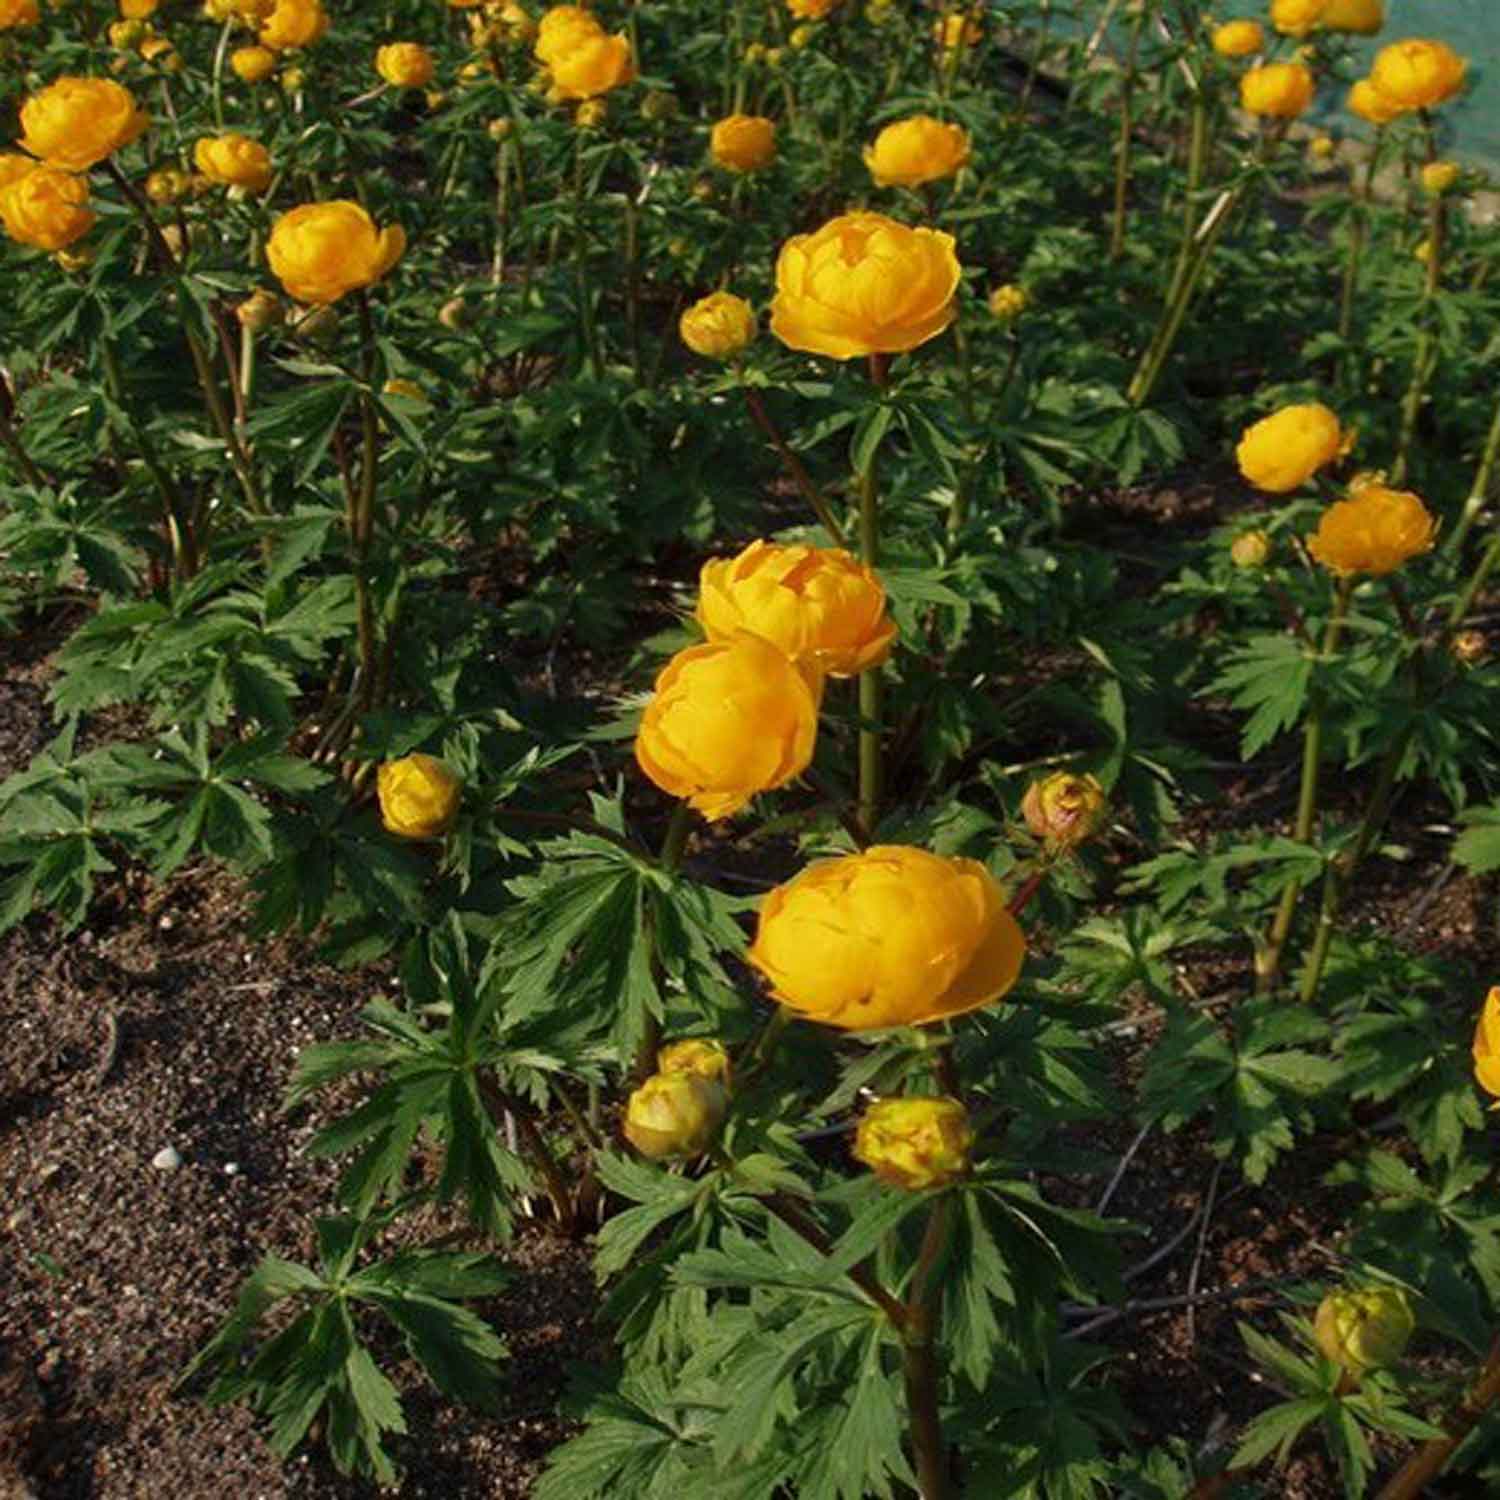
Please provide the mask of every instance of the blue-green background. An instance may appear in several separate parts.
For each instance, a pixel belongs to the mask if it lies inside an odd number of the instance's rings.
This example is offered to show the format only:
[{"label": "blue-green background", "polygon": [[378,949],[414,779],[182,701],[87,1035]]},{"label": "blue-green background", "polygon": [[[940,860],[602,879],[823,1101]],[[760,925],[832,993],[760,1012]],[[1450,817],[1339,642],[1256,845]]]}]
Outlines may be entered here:
[{"label": "blue-green background", "polygon": [[[1443,106],[1438,115],[1448,129],[1448,146],[1457,156],[1500,167],[1500,0],[1388,0],[1386,26],[1376,38],[1355,38],[1359,55],[1366,61],[1385,43],[1414,36],[1442,39],[1469,60],[1471,86],[1461,102]],[[1265,0],[1229,0],[1224,13],[1264,18],[1269,6]],[[1368,127],[1339,111],[1334,118],[1354,132],[1366,132]]]}]

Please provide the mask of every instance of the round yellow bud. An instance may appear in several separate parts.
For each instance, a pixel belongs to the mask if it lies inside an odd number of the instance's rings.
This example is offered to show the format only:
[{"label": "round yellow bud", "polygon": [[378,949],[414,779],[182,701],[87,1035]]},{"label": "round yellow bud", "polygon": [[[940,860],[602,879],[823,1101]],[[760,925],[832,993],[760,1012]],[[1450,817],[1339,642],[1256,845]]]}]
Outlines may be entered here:
[{"label": "round yellow bud", "polygon": [[639,768],[661,789],[684,800],[711,822],[733,815],[756,794],[779,787],[802,773],[812,759],[823,681],[814,669],[796,666],[772,643],[743,631],[732,639],[687,648],[672,658],[657,679],[654,694],[644,712],[634,747]]},{"label": "round yellow bud", "polygon": [[185,196],[190,190],[191,181],[188,173],[176,167],[165,167],[156,170],[147,175],[144,186],[145,195],[151,202],[159,204],[170,204]]},{"label": "round yellow bud", "polygon": [[1272,552],[1272,542],[1267,533],[1260,530],[1252,530],[1236,536],[1230,546],[1230,557],[1236,567],[1247,570],[1263,568],[1269,560]]},{"label": "round yellow bud", "polygon": [[1242,77],[1240,85],[1241,104],[1247,113],[1274,118],[1293,118],[1303,113],[1311,104],[1315,90],[1313,75],[1301,62],[1267,64],[1249,69]]},{"label": "round yellow bud", "polygon": [[259,334],[278,326],[284,321],[285,311],[281,300],[268,290],[260,289],[235,307],[235,316],[242,326],[253,333]]},{"label": "round yellow bud", "polygon": [[107,34],[110,44],[118,50],[126,51],[133,50],[152,35],[151,28],[141,20],[122,20],[113,23],[109,26]]},{"label": "round yellow bud", "polygon": [[195,145],[194,164],[201,173],[213,183],[243,187],[258,194],[270,185],[274,173],[269,153],[263,145],[239,133],[231,132],[220,136],[200,138]]},{"label": "round yellow bud", "polygon": [[721,1084],[727,1089],[730,1081],[730,1062],[729,1053],[721,1041],[710,1038],[688,1038],[670,1044],[658,1051],[657,1068],[658,1074],[688,1073]]},{"label": "round yellow bud", "polygon": [[1441,196],[1451,191],[1460,178],[1461,170],[1457,163],[1450,161],[1434,161],[1424,165],[1421,170],[1421,181],[1424,191],[1433,196]]},{"label": "round yellow bud", "polygon": [[965,1177],[969,1170],[969,1154],[975,1138],[966,1110],[959,1100],[947,1097],[879,1098],[869,1105],[859,1120],[852,1154],[886,1184],[911,1192],[944,1186]]},{"label": "round yellow bud", "polygon": [[783,60],[784,49],[780,47],[766,49],[764,59],[765,65],[772,70],[779,68]]},{"label": "round yellow bud", "polygon": [[1325,135],[1319,135],[1312,138],[1308,144],[1308,151],[1314,160],[1326,161],[1333,157],[1337,149],[1337,144],[1332,137]]},{"label": "round yellow bud", "polygon": [[1023,287],[1013,284],[1004,284],[992,290],[987,304],[991,313],[999,322],[1008,323],[1016,321],[1026,310],[1031,302],[1029,296]]},{"label": "round yellow bud", "polygon": [[766,49],[765,45],[759,42],[753,42],[746,46],[743,59],[746,65],[755,66],[764,60]]},{"label": "round yellow bud", "polygon": [[623,1129],[625,1137],[640,1154],[652,1160],[699,1156],[711,1146],[727,1113],[727,1096],[722,1085],[691,1070],[654,1074],[629,1096]]},{"label": "round yellow bud", "polygon": [[864,161],[877,186],[915,187],[955,175],[970,160],[970,139],[967,131],[958,125],[945,123],[925,114],[888,124],[881,130],[873,144],[865,148]]},{"label": "round yellow bud", "polygon": [[416,753],[381,765],[377,774],[377,793],[383,824],[388,832],[407,839],[426,840],[441,837],[453,823],[460,806],[463,784],[461,778],[442,760],[427,754]]},{"label": "round yellow bud", "polygon": [[1367,574],[1383,577],[1432,547],[1436,531],[1436,522],[1416,494],[1371,484],[1349,498],[1332,504],[1322,515],[1317,532],[1307,540],[1309,554],[1336,574]]},{"label": "round yellow bud", "polygon": [[581,129],[594,129],[602,125],[608,117],[608,102],[602,98],[592,98],[580,102],[575,111],[575,125]]},{"label": "round yellow bud", "polygon": [[414,42],[397,42],[379,47],[375,56],[375,69],[380,78],[393,87],[407,89],[425,88],[435,76],[435,64],[432,54],[426,47]]},{"label": "round yellow bud", "polygon": [[913,847],[875,845],[860,853],[815,863],[768,894],[761,906],[755,939],[747,960],[769,980],[775,998],[809,1019],[846,1030],[866,1030],[936,1022],[988,1005],[1008,992],[1020,974],[1026,941],[987,868],[973,860],[941,857]]},{"label": "round yellow bud", "polygon": [[1254,487],[1272,493],[1286,493],[1296,489],[1320,469],[1347,452],[1353,438],[1342,431],[1337,415],[1319,402],[1284,407],[1245,430],[1235,452],[1241,473]]},{"label": "round yellow bud", "polygon": [[933,38],[943,50],[950,51],[976,47],[982,39],[982,27],[977,15],[955,11],[944,17],[940,17],[933,25]]},{"label": "round yellow bud", "polygon": [[757,336],[756,314],[747,302],[732,293],[720,291],[708,295],[685,310],[678,321],[682,342],[695,353],[709,358],[728,359],[741,352]]},{"label": "round yellow bud", "polygon": [[843,549],[777,544],[758,539],[733,558],[710,560],[701,569],[697,618],[709,641],[731,640],[739,631],[749,631],[775,645],[794,663],[810,663],[831,677],[854,676],[888,659],[897,628],[886,612],[886,593],[876,574]]},{"label": "round yellow bud", "polygon": [[1106,801],[1102,786],[1093,775],[1055,772],[1030,784],[1022,799],[1021,813],[1030,831],[1052,851],[1058,852],[1074,848],[1089,838],[1103,817]]},{"label": "round yellow bud", "polygon": [[1263,29],[1258,22],[1251,20],[1232,20],[1216,27],[1212,35],[1212,44],[1215,51],[1222,56],[1236,58],[1253,55],[1264,50],[1265,42]]},{"label": "round yellow bud", "polygon": [[813,42],[817,34],[816,26],[809,24],[801,24],[792,29],[787,40],[788,45],[793,51],[803,50]]},{"label": "round yellow bud", "polygon": [[503,142],[511,135],[513,128],[513,123],[508,117],[498,117],[489,121],[486,128],[488,136],[495,142]]},{"label": "round yellow bud", "polygon": [[1381,1286],[1363,1290],[1329,1293],[1318,1306],[1314,1321],[1314,1339],[1324,1356],[1356,1377],[1400,1360],[1416,1326],[1406,1295],[1399,1287]]},{"label": "round yellow bud", "polygon": [[276,70],[276,54],[269,49],[261,46],[248,46],[235,49],[230,55],[229,62],[231,69],[243,82],[256,83],[263,81]]},{"label": "round yellow bud", "polygon": [[1490,653],[1487,637],[1482,631],[1475,629],[1468,629],[1457,632],[1450,643],[1450,650],[1455,659],[1467,666],[1477,665],[1487,659]]},{"label": "round yellow bud", "polygon": [[710,137],[710,151],[715,163],[728,170],[745,173],[763,169],[774,160],[776,152],[776,127],[774,121],[764,117],[735,114],[721,120],[714,125]]}]

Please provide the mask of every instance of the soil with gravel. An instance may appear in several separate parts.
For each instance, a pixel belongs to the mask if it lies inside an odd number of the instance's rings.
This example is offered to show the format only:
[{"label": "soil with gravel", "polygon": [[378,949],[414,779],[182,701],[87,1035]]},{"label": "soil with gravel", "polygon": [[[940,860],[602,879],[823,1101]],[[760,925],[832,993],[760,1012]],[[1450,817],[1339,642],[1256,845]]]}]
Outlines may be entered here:
[{"label": "soil with gravel", "polygon": [[[353,975],[320,963],[307,943],[251,943],[238,882],[211,867],[192,867],[157,885],[126,869],[103,881],[85,927],[68,935],[39,915],[0,941],[0,1500],[337,1500],[374,1493],[371,1486],[338,1477],[313,1442],[283,1465],[245,1408],[210,1409],[176,1384],[182,1369],[228,1314],[241,1281],[264,1253],[308,1260],[313,1217],[331,1211],[338,1165],[302,1153],[319,1119],[278,1106],[300,1046],[359,1034],[358,1011],[383,982],[378,969]],[[1198,1131],[1149,1135],[1120,1177],[1108,1210],[1142,1228],[1127,1255],[1140,1260],[1177,1238],[1177,1246],[1131,1284],[1131,1297],[1148,1302],[1200,1294],[1200,1303],[1134,1310],[1086,1334],[1116,1352],[1109,1369],[1142,1443],[1176,1436],[1231,1448],[1243,1424],[1277,1397],[1248,1372],[1236,1324],[1244,1319],[1272,1332],[1284,1298],[1263,1283],[1335,1277],[1346,1204],[1321,1178],[1355,1139],[1322,1138],[1283,1159],[1263,1188],[1245,1186],[1232,1163],[1223,1172]],[[510,1345],[509,1388],[498,1418],[441,1399],[408,1361],[388,1369],[403,1393],[410,1434],[391,1445],[405,1472],[402,1496],[527,1496],[552,1446],[573,1430],[558,1408],[570,1364],[608,1357],[586,1245],[532,1219],[505,1253],[515,1278],[505,1294],[475,1306]],[[1414,806],[1400,811],[1409,862],[1372,866],[1353,920],[1407,933],[1413,946],[1467,966],[1476,986],[1455,1000],[1455,1027],[1471,1024],[1473,996],[1500,968],[1493,890],[1446,867],[1446,840],[1425,831],[1439,811]],[[66,609],[0,646],[0,778],[25,764],[54,731],[45,704],[49,657],[80,617]],[[1286,817],[1295,776],[1268,793],[1242,773],[1226,773],[1212,820]],[[1296,1457],[1284,1473],[1285,1500],[1332,1500],[1340,1491],[1321,1456]],[[1203,995],[1246,984],[1243,958],[1199,962],[1183,979]],[[1136,1071],[1156,1020],[1143,1009],[1136,1034],[1113,1043],[1122,1083]],[[1118,1159],[1137,1135],[1134,1121],[1088,1133],[1088,1144]],[[1207,524],[1217,506],[1185,491],[1159,519]],[[1044,1184],[1062,1201],[1097,1202],[1102,1181]],[[1460,1483],[1432,1494],[1475,1494]],[[154,1165],[169,1147],[181,1164]]]}]

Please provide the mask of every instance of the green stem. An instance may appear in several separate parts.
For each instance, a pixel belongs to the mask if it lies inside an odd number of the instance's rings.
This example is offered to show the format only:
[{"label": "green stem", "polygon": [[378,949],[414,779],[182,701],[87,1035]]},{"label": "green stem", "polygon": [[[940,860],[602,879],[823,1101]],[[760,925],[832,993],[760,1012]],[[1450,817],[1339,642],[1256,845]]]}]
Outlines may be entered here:
[{"label": "green stem", "polygon": [[596,380],[602,378],[603,368],[599,337],[595,319],[593,301],[587,270],[588,246],[585,222],[585,178],[583,156],[584,131],[576,131],[574,165],[574,198],[575,202],[574,249],[576,280],[581,324],[586,354],[591,373]]},{"label": "green stem", "polygon": [[1207,72],[1197,78],[1193,92],[1182,232],[1168,299],[1172,299],[1189,262],[1197,219],[1197,194],[1202,188],[1208,156],[1209,126],[1209,108]]},{"label": "green stem", "polygon": [[1353,210],[1350,221],[1349,251],[1341,290],[1338,334],[1343,341],[1351,337],[1361,261],[1367,232],[1366,220],[1373,181],[1384,138],[1384,127],[1378,127],[1361,179],[1355,189]]},{"label": "green stem", "polygon": [[1453,531],[1444,544],[1444,552],[1456,560],[1460,557],[1463,544],[1469,532],[1488,502],[1490,489],[1500,457],[1500,404],[1498,402],[1471,491]]},{"label": "green stem", "polygon": [[[1316,816],[1325,706],[1322,693],[1315,684],[1309,694],[1308,714],[1304,730],[1304,744],[1299,799],[1293,836],[1298,843],[1307,843],[1311,837]],[[1285,889],[1265,945],[1257,957],[1257,992],[1264,994],[1274,989],[1301,889],[1301,882],[1294,877]],[[1354,579],[1348,576],[1339,580],[1320,650],[1320,657],[1324,662],[1333,656],[1342,634]]]},{"label": "green stem", "polygon": [[14,407],[9,384],[4,375],[0,373],[0,441],[12,455],[22,475],[34,488],[45,489],[50,487],[48,480],[26,450],[13,421]]},{"label": "green stem", "polygon": [[935,1305],[938,1299],[936,1273],[947,1247],[952,1225],[952,1195],[944,1194],[932,1205],[906,1305],[906,1319],[903,1334],[903,1370],[911,1439],[922,1500],[945,1500],[950,1491],[947,1452],[942,1433],[939,1400],[939,1369],[934,1339]]},{"label": "green stem", "polygon": [[[1417,314],[1420,330],[1410,382],[1402,404],[1397,451],[1391,474],[1391,484],[1397,488],[1404,482],[1423,398],[1435,360],[1437,337],[1433,308],[1440,281],[1446,214],[1446,200],[1443,194],[1431,194],[1428,210],[1427,261],[1422,295]],[[1436,160],[1436,138],[1430,114],[1423,109],[1419,113],[1424,133],[1427,162]]]},{"label": "green stem", "polygon": [[787,470],[819,521],[837,546],[847,547],[847,539],[825,497],[795,454],[789,447],[775,425],[757,389],[742,382],[741,387],[752,418],[771,442]]},{"label": "green stem", "polygon": [[[868,839],[873,839],[879,816],[883,775],[881,740],[884,702],[882,667],[874,666],[862,672],[859,679],[859,704],[860,724],[858,744],[859,781],[858,819]],[[860,506],[859,523],[860,557],[865,566],[874,569],[878,564],[879,540],[879,520],[875,457],[873,453],[864,469],[857,476]]]},{"label": "green stem", "polygon": [[[664,874],[673,875],[680,869],[693,823],[694,813],[688,802],[679,800],[675,806],[657,862]],[[656,1059],[661,1040],[660,1020],[649,1009],[644,1013],[642,1034],[638,1043],[633,1068],[633,1075],[637,1081],[643,1081],[655,1071]]]},{"label": "green stem", "polygon": [[1121,86],[1119,127],[1117,142],[1113,213],[1109,259],[1116,262],[1123,255],[1126,236],[1126,203],[1129,183],[1132,133],[1132,97],[1141,35],[1148,8],[1144,3],[1138,9],[1131,27]]}]

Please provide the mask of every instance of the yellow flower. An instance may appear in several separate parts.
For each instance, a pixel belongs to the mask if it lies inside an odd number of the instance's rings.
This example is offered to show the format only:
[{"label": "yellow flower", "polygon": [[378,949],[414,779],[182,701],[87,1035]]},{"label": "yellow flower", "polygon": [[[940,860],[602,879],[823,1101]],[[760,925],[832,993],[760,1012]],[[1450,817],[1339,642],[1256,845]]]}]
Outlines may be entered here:
[{"label": "yellow flower", "polygon": [[813,234],[794,236],[783,245],[776,266],[777,293],[771,307],[771,329],[788,347],[840,359],[910,350],[944,332],[955,316],[953,298],[962,275],[951,234],[926,228],[912,229],[880,214],[856,211],[831,220]]},{"label": "yellow flower", "polygon": [[1269,14],[1272,25],[1282,34],[1300,37],[1311,31],[1320,21],[1328,0],[1272,0]]},{"label": "yellow flower", "polygon": [[659,1050],[657,1058],[657,1070],[659,1074],[687,1073],[719,1083],[728,1088],[730,1073],[730,1058],[727,1050],[722,1042],[711,1038],[688,1038],[670,1044]]},{"label": "yellow flower", "polygon": [[433,79],[435,72],[433,57],[426,47],[412,42],[398,42],[379,47],[375,57],[375,70],[384,81],[396,88],[423,88]]},{"label": "yellow flower", "polygon": [[1500,1098],[1500,986],[1490,987],[1486,996],[1473,1040],[1472,1051],[1476,1082],[1487,1092]]},{"label": "yellow flower", "polygon": [[944,1186],[967,1175],[974,1133],[962,1102],[948,1097],[878,1098],[868,1106],[858,1122],[852,1154],[882,1181],[910,1192]]},{"label": "yellow flower", "polygon": [[1346,98],[1345,107],[1348,111],[1376,126],[1384,126],[1405,112],[1403,107],[1379,90],[1368,77],[1356,81],[1351,87]]},{"label": "yellow flower", "polygon": [[1466,72],[1466,61],[1442,41],[1409,39],[1384,47],[1376,57],[1369,74],[1372,85],[1403,111],[1436,106],[1454,97],[1462,88]]},{"label": "yellow flower", "polygon": [[262,82],[273,73],[277,64],[276,54],[266,47],[256,45],[235,49],[229,56],[230,67],[241,80],[250,83]]},{"label": "yellow flower", "polygon": [[1378,1286],[1359,1291],[1339,1291],[1325,1296],[1315,1311],[1314,1334],[1318,1348],[1327,1358],[1356,1377],[1398,1361],[1403,1354],[1416,1326],[1405,1292],[1394,1286]]},{"label": "yellow flower", "polygon": [[416,753],[381,765],[377,774],[377,792],[383,824],[387,831],[400,837],[419,840],[438,838],[448,830],[458,813],[463,787],[462,779],[443,761],[428,754]]},{"label": "yellow flower", "polygon": [[0,190],[0,219],[10,237],[20,243],[48,251],[61,251],[86,234],[95,223],[96,215],[87,207],[88,193],[85,181],[74,174],[44,165],[25,172]]},{"label": "yellow flower", "polygon": [[864,162],[878,186],[915,187],[952,176],[968,163],[970,156],[970,137],[962,127],[942,122],[928,115],[919,115],[889,124],[879,132],[873,145],[864,148]]},{"label": "yellow flower", "polygon": [[[1489,642],[1483,631],[1473,629],[1456,632],[1450,643],[1450,650],[1455,659],[1466,666],[1472,666],[1485,660],[1489,654]],[[1490,1076],[1496,1075],[1492,1071]]]},{"label": "yellow flower", "polygon": [[601,98],[588,98],[579,103],[574,116],[575,125],[581,129],[596,129],[604,123],[608,116],[608,100]]},{"label": "yellow flower", "polygon": [[106,34],[111,45],[122,52],[134,49],[151,36],[152,30],[145,22],[137,20],[120,20],[110,24]]},{"label": "yellow flower", "polygon": [[1272,543],[1267,533],[1260,530],[1252,530],[1235,537],[1230,547],[1231,560],[1236,567],[1247,570],[1262,568],[1268,561],[1272,552]]},{"label": "yellow flower", "polygon": [[1233,20],[1217,26],[1212,35],[1212,44],[1216,52],[1222,56],[1236,58],[1253,55],[1263,50],[1265,42],[1263,29],[1258,22],[1251,20]]},{"label": "yellow flower", "polygon": [[1450,191],[1458,182],[1460,175],[1460,168],[1457,163],[1449,161],[1436,161],[1425,164],[1421,170],[1421,181],[1424,191],[1433,196],[1441,196]]},{"label": "yellow flower", "polygon": [[38,168],[38,163],[31,157],[15,152],[0,153],[0,191]]},{"label": "yellow flower", "polygon": [[1337,149],[1337,144],[1332,137],[1325,135],[1320,135],[1312,138],[1308,144],[1309,153],[1315,160],[1326,161],[1334,155]]},{"label": "yellow flower", "polygon": [[50,166],[83,172],[139,137],[151,123],[148,115],[138,109],[130,92],[115,82],[95,78],[64,76],[28,99],[20,109],[21,147]]},{"label": "yellow flower", "polygon": [[353,201],[335,200],[296,207],[280,217],[273,227],[266,248],[268,263],[289,294],[303,302],[327,305],[353,290],[371,285],[386,274],[400,258],[406,246],[404,230],[397,224],[379,230],[365,209]]},{"label": "yellow flower", "polygon": [[774,644],[793,662],[809,662],[831,677],[852,676],[887,660],[897,629],[886,613],[886,593],[875,573],[843,550],[776,544],[758,539],[732,559],[710,560],[701,570],[697,617],[709,641],[731,640],[737,631],[748,630]]},{"label": "yellow flower", "polygon": [[1093,775],[1056,772],[1030,783],[1022,799],[1021,812],[1029,830],[1055,852],[1070,849],[1087,840],[1102,818],[1106,804],[1103,788]]},{"label": "yellow flower", "polygon": [[982,39],[982,26],[976,15],[955,11],[944,17],[940,17],[933,25],[932,32],[935,42],[945,51],[976,47]]},{"label": "yellow flower", "polygon": [[263,145],[239,133],[230,132],[220,136],[200,138],[195,145],[194,163],[198,171],[214,183],[243,187],[254,193],[262,192],[268,187],[274,174],[269,153]]},{"label": "yellow flower", "polygon": [[634,80],[636,73],[628,37],[621,35],[600,34],[577,42],[551,64],[552,90],[562,100],[580,100],[593,98]]},{"label": "yellow flower", "polygon": [[170,72],[180,72],[184,63],[167,38],[157,36],[149,38],[140,44],[139,52],[143,60],[153,63],[162,70]]},{"label": "yellow flower", "polygon": [[328,29],[329,21],[318,0],[277,0],[276,6],[264,20],[259,33],[259,40],[265,46],[277,51],[308,47],[319,41]]},{"label": "yellow flower", "polygon": [[701,1155],[713,1143],[727,1111],[727,1097],[721,1084],[689,1070],[654,1074],[628,1097],[623,1130],[628,1141],[641,1155],[653,1160]]},{"label": "yellow flower", "polygon": [[794,27],[787,38],[788,46],[795,51],[805,50],[816,38],[818,29],[815,24],[805,23]]},{"label": "yellow flower", "polygon": [[765,897],[748,961],[769,980],[774,997],[810,1019],[847,1030],[862,1030],[921,1024],[961,1015],[997,1000],[1013,986],[1025,955],[1025,940],[991,874],[975,860],[940,857],[916,848],[878,845],[859,853],[816,863]]},{"label": "yellow flower", "polygon": [[1292,118],[1304,112],[1312,102],[1314,91],[1314,79],[1309,69],[1300,63],[1272,63],[1249,69],[1240,80],[1241,105],[1250,114],[1280,118]]},{"label": "yellow flower", "polygon": [[1337,415],[1321,402],[1287,406],[1245,429],[1235,452],[1241,473],[1254,487],[1272,493],[1287,493],[1301,486],[1310,476],[1346,452],[1353,440],[1342,431]]},{"label": "yellow flower", "polygon": [[1413,257],[1425,266],[1431,262],[1434,249],[1433,243],[1430,238],[1425,238],[1413,248]]},{"label": "yellow flower", "polygon": [[1029,295],[1023,287],[1013,284],[1003,284],[992,291],[988,299],[988,306],[991,313],[997,320],[1006,323],[1014,322],[1025,312],[1030,303]]},{"label": "yellow flower", "polygon": [[1319,29],[1368,35],[1376,34],[1385,23],[1384,0],[1326,0],[1319,22]]},{"label": "yellow flower", "polygon": [[776,125],[770,118],[740,114],[734,114],[718,121],[712,128],[710,139],[710,152],[716,164],[728,170],[745,173],[763,169],[774,160],[776,152]]},{"label": "yellow flower", "polygon": [[0,0],[0,30],[5,30],[33,26],[39,24],[40,16],[38,0]]},{"label": "yellow flower", "polygon": [[1314,558],[1335,573],[1383,576],[1396,570],[1413,557],[1431,549],[1437,524],[1417,494],[1370,484],[1350,498],[1333,503],[1322,515],[1317,532],[1307,540],[1308,550]]},{"label": "yellow flower", "polygon": [[738,353],[756,337],[757,319],[753,310],[745,300],[729,292],[719,291],[702,298],[684,311],[678,324],[682,342],[695,353],[709,358],[726,359]]},{"label": "yellow flower", "polygon": [[187,173],[176,167],[167,167],[155,170],[148,175],[144,185],[145,196],[153,203],[170,204],[185,196],[191,188],[191,181]]},{"label": "yellow flower", "polygon": [[128,20],[138,20],[148,18],[157,10],[160,0],[119,0],[119,13],[122,18]]},{"label": "yellow flower", "polygon": [[791,15],[800,20],[820,20],[826,18],[839,4],[841,0],[786,0],[786,6]]},{"label": "yellow flower", "polygon": [[811,762],[823,682],[814,670],[794,665],[774,644],[744,631],[733,638],[688,648],[674,656],[657,678],[654,694],[644,712],[635,744],[635,758],[645,775],[668,794],[684,799],[711,822],[733,815],[756,794],[779,787],[802,773]]},{"label": "yellow flower", "polygon": [[567,52],[575,47],[604,34],[599,22],[592,12],[579,6],[561,5],[549,9],[540,20],[534,46],[534,56],[544,67],[550,67]]}]

